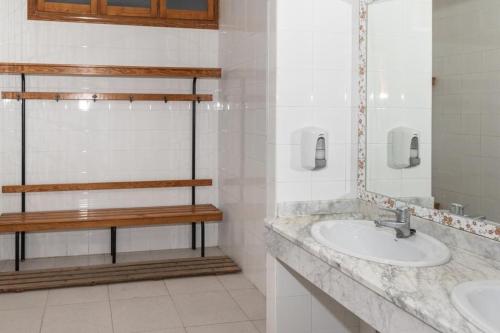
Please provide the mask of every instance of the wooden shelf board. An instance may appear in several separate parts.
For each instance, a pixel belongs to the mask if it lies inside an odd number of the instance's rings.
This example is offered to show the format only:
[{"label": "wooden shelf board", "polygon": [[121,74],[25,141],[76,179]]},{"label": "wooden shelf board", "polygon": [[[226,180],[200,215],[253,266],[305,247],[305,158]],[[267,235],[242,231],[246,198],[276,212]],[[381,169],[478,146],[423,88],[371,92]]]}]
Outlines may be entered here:
[{"label": "wooden shelf board", "polygon": [[170,180],[148,181],[113,182],[91,183],[76,183],[54,184],[15,185],[6,185],[2,187],[2,193],[23,193],[46,192],[77,191],[109,190],[124,189],[164,188],[202,186],[212,186],[212,179],[196,179],[194,180]]},{"label": "wooden shelf board", "polygon": [[1,97],[3,99],[13,99],[18,100],[22,99],[31,100],[90,100],[99,101],[103,100],[116,101],[124,100],[131,101],[208,101],[212,101],[214,96],[207,94],[148,94],[126,93],[70,93],[48,92],[10,92],[2,92]]},{"label": "wooden shelf board", "polygon": [[222,72],[220,68],[202,68],[180,67],[153,67],[131,66],[84,65],[60,64],[15,63],[0,63],[0,73],[5,74],[18,74],[41,75],[80,76],[124,77],[137,77],[192,78],[196,77],[201,78],[221,78]]}]

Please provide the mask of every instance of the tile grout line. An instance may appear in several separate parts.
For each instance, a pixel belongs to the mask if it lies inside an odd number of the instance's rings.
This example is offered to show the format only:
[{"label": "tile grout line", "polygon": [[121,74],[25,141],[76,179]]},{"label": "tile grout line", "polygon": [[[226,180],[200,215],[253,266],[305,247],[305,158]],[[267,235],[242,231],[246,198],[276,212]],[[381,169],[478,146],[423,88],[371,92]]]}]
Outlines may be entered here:
[{"label": "tile grout line", "polygon": [[[235,302],[238,307],[247,319],[247,321],[251,321],[251,320],[247,314],[241,306],[233,296],[230,291],[226,288],[227,287],[221,282],[226,291],[234,302]],[[252,290],[250,289],[245,289],[247,290]],[[240,289],[243,290],[245,290],[244,289]],[[253,327],[253,324],[252,325]]]},{"label": "tile grout line", "polygon": [[[249,323],[253,326],[254,326],[253,322],[250,320],[245,320],[243,321],[239,321],[227,322],[219,323],[207,324],[197,325],[185,326],[184,329],[191,328],[195,328],[211,326],[225,325],[236,324],[245,323]],[[257,328],[255,327],[254,327],[257,331],[258,332],[259,332]]]},{"label": "tile grout line", "polygon": [[[186,331],[187,328],[194,327],[199,327],[215,325],[219,325],[235,323],[250,322],[252,326],[254,326],[254,324],[250,321],[252,321],[231,294],[229,290],[222,282],[219,278],[220,277],[216,275],[212,277],[214,277],[220,285],[222,285],[223,289],[235,303],[246,319],[245,321],[227,322],[199,325],[185,326],[185,324],[180,316],[178,317],[180,318],[182,323],[183,323],[183,327]],[[172,294],[171,299],[173,304],[177,314],[178,314],[178,310]],[[257,289],[255,288],[246,288],[242,289],[239,290],[248,290]],[[195,293],[186,293],[186,295],[189,294],[205,293],[203,292],[199,292]],[[168,291],[170,295],[170,292],[167,286],[167,291]],[[163,280],[165,284],[166,287],[166,280]],[[258,331],[256,327],[255,329]]]},{"label": "tile grout line", "polygon": [[113,313],[111,304],[111,300],[109,284],[107,285],[106,286],[108,297],[108,303],[110,311],[110,316],[112,332],[115,333],[113,317]]},{"label": "tile grout line", "polygon": [[169,298],[173,306],[173,308],[182,325],[182,327],[186,332],[186,327],[184,322],[182,318],[179,313],[179,311],[175,302],[173,296],[170,291],[167,285],[166,280],[167,279],[163,279],[162,281],[164,286],[167,291],[167,295]]},{"label": "tile grout line", "polygon": [[39,333],[42,333],[42,330],[45,319],[46,312],[48,304],[49,296],[49,290],[47,290],[46,298],[45,301],[43,309],[42,316],[40,323]]},{"label": "tile grout line", "polygon": [[[231,292],[220,280],[218,276],[217,277],[217,278],[229,294],[230,296],[238,306],[246,317],[248,318],[248,321],[252,322],[252,325],[255,326],[253,323],[253,321],[263,320],[267,321],[267,318],[262,319],[258,319],[254,320],[248,317],[248,316],[244,310],[240,305],[236,299],[234,297]],[[260,293],[260,292],[256,286],[250,281],[247,279],[251,284],[253,287],[251,288],[247,288],[235,289],[232,291],[250,290],[254,290]],[[246,279],[247,278],[243,275],[244,278]],[[263,294],[264,298],[266,297]],[[257,330],[258,331],[257,327],[255,327]],[[238,273],[241,274],[243,273]]]},{"label": "tile grout line", "polygon": [[260,320],[252,320],[250,321],[252,325],[256,330],[259,333],[261,332],[257,326],[257,324],[255,324],[259,321],[264,321],[265,325],[267,323],[267,319],[262,319]]}]

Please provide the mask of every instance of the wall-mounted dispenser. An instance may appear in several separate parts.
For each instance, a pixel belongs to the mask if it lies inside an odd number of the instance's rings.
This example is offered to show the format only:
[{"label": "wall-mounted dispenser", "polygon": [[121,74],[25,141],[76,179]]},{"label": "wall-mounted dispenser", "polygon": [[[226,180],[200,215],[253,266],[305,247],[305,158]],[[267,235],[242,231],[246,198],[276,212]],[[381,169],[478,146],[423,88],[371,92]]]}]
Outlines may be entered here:
[{"label": "wall-mounted dispenser", "polygon": [[328,138],[328,133],[324,129],[313,127],[307,127],[302,130],[301,137],[301,163],[303,168],[310,170],[317,170],[325,168],[327,164]]},{"label": "wall-mounted dispenser", "polygon": [[388,135],[388,166],[394,169],[402,169],[415,167],[421,164],[420,155],[420,133],[414,129],[403,127],[398,127],[390,131]]}]

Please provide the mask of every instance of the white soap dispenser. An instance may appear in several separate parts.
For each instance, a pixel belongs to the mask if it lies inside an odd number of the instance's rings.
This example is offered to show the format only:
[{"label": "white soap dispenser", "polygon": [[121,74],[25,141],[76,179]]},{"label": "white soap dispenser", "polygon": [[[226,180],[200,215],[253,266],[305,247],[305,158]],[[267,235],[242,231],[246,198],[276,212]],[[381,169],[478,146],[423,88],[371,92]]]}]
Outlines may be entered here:
[{"label": "white soap dispenser", "polygon": [[328,133],[323,129],[315,127],[308,127],[303,129],[302,128],[301,139],[301,164],[304,169],[311,170],[319,170],[325,168],[327,165],[328,139]]},{"label": "white soap dispenser", "polygon": [[414,129],[403,127],[399,127],[391,130],[388,135],[388,166],[394,169],[398,169],[413,168],[421,164],[420,155],[420,133]]}]

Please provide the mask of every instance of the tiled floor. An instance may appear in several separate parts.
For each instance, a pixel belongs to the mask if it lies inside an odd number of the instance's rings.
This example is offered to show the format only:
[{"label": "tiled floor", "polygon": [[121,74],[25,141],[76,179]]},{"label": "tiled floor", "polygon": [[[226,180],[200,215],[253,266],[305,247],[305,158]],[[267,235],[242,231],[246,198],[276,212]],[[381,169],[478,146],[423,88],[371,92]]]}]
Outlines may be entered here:
[{"label": "tiled floor", "polygon": [[[213,333],[265,333],[265,297],[241,274],[217,277],[213,276],[130,283],[89,287],[48,290],[14,294],[0,294],[0,333],[60,332],[89,333]],[[24,268],[47,268],[78,264],[93,263],[105,263],[107,258],[102,255],[102,262],[99,262],[98,256],[90,256],[95,258],[86,257],[41,259],[24,263]],[[119,261],[156,259],[195,256],[194,251],[176,250],[129,254],[122,255]],[[207,252],[212,255],[222,254],[214,247]],[[10,263],[3,263],[6,267]]]}]

